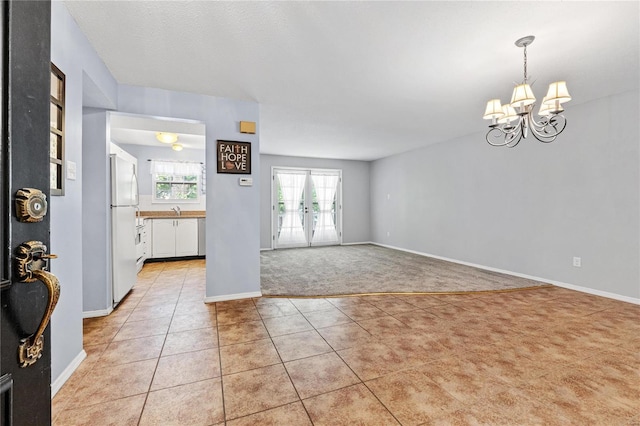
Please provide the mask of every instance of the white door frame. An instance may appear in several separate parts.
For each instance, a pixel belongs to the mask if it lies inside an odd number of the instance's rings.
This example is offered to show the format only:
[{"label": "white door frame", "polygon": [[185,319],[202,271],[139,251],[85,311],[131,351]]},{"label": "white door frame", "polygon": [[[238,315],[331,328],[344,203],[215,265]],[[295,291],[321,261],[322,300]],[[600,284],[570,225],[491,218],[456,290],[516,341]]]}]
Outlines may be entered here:
[{"label": "white door frame", "polygon": [[[342,169],[312,168],[302,167],[271,166],[271,188],[270,192],[271,212],[271,250],[276,249],[276,241],[278,226],[278,214],[276,210],[276,206],[275,197],[277,193],[277,182],[275,181],[276,171],[282,170],[308,172],[326,172],[337,173],[339,178],[338,183],[338,187],[336,191],[337,210],[336,217],[336,228],[338,235],[338,243],[316,243],[312,246],[333,245],[342,245],[342,222],[343,205],[342,198]],[[311,246],[310,237],[307,247]],[[278,247],[281,248],[288,248],[286,247]]]}]

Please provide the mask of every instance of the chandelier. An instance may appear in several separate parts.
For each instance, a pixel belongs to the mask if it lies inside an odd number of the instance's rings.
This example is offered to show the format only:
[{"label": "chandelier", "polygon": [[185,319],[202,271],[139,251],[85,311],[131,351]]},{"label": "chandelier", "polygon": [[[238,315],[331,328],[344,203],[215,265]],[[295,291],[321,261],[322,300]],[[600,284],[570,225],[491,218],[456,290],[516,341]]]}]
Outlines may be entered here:
[{"label": "chandelier", "polygon": [[491,121],[486,137],[487,142],[493,146],[500,146],[515,147],[522,139],[527,138],[530,133],[538,140],[545,143],[553,142],[566,126],[566,118],[561,114],[564,110],[562,104],[571,100],[565,81],[558,81],[550,84],[547,94],[543,99],[537,114],[540,117],[536,120],[534,113],[536,99],[528,82],[527,69],[527,48],[534,40],[535,36],[527,36],[516,40],[515,45],[524,49],[524,81],[515,87],[509,104],[501,105],[500,99],[491,99],[487,104],[483,118]]}]

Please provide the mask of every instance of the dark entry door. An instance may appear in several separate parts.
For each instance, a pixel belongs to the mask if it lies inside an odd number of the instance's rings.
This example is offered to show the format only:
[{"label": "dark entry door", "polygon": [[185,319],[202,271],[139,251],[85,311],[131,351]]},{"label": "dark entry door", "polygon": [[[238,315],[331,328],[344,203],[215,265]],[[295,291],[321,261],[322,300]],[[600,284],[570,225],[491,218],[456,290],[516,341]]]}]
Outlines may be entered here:
[{"label": "dark entry door", "polygon": [[[28,347],[41,355],[35,362],[27,366],[20,362],[19,346],[35,335],[50,304],[49,290],[40,278],[27,283],[19,279],[17,257],[21,256],[19,248],[23,242],[38,241],[49,247],[49,214],[42,221],[29,223],[18,220],[16,204],[16,192],[23,187],[40,189],[48,199],[49,191],[50,26],[50,3],[46,1],[1,1],[0,6],[0,30],[2,49],[0,68],[1,83],[0,94],[2,109],[0,124],[1,139],[0,166],[0,185],[2,189],[1,222],[1,234],[2,242],[0,264],[1,291],[0,360],[1,420],[3,425],[47,425],[51,423],[50,382],[51,349],[48,326],[41,338]],[[41,247],[38,252],[29,252],[38,264],[47,262]],[[31,205],[36,209],[42,209],[42,202]],[[29,268],[37,269],[31,261]]]}]

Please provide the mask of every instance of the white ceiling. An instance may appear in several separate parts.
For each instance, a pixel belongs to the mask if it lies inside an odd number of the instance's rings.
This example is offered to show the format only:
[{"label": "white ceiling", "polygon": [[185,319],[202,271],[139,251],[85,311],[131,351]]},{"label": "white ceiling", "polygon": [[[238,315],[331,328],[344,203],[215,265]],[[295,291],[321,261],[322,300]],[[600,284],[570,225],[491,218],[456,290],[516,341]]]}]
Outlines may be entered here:
[{"label": "white ceiling", "polygon": [[69,10],[119,83],[256,101],[260,103],[260,152],[273,154],[369,160],[478,132],[478,143],[484,143],[486,124],[481,118],[487,100],[496,97],[508,102],[513,83],[522,80],[522,50],[513,45],[516,39],[533,33],[537,40],[528,48],[529,72],[537,98],[544,96],[548,83],[566,79],[574,101],[566,105],[569,126],[571,122],[571,106],[639,87],[640,2],[356,2],[64,1]]}]

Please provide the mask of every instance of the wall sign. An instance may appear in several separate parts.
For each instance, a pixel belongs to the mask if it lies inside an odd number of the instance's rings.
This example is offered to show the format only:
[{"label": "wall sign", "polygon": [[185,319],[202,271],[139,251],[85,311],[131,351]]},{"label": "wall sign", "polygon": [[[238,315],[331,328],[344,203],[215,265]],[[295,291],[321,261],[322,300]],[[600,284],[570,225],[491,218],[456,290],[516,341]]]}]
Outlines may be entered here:
[{"label": "wall sign", "polygon": [[251,174],[251,142],[245,142],[218,140],[217,143],[217,173],[246,174]]}]

